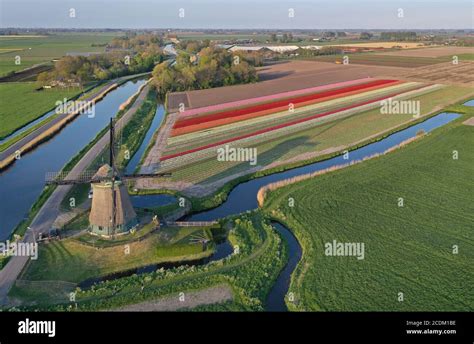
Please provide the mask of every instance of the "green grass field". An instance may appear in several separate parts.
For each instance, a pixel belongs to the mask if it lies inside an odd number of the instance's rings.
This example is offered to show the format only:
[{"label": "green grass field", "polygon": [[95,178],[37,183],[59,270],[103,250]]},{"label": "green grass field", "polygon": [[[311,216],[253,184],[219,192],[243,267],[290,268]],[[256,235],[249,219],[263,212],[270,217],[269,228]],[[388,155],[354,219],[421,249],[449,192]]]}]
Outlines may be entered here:
[{"label": "green grass field", "polygon": [[[162,262],[197,259],[210,255],[213,251],[211,245],[204,251],[202,244],[191,241],[194,237],[208,235],[205,228],[190,227],[186,228],[172,227],[165,227],[158,230],[141,241],[117,241],[114,246],[109,246],[110,242],[100,241],[93,245],[90,241],[80,237],[57,241],[41,246],[38,260],[31,263],[23,276],[24,280],[56,280],[70,282],[79,282],[92,277],[97,277],[116,272]],[[125,247],[128,243],[130,252],[126,254]],[[139,239],[139,232],[135,234]],[[83,235],[89,237],[89,233]],[[102,247],[99,251],[96,247]],[[149,231],[144,227],[144,231]]]},{"label": "green grass field", "polygon": [[[303,248],[303,258],[292,276],[290,291],[295,293],[297,303],[289,305],[294,310],[359,311],[474,311],[474,299],[469,296],[474,280],[472,265],[474,258],[474,206],[472,199],[474,164],[474,127],[461,124],[468,117],[464,117],[399,150],[354,166],[281,188],[270,193],[265,202],[265,211],[284,221],[295,234]],[[325,242],[339,241],[365,243],[365,259],[359,261],[354,257],[331,257],[325,255]],[[295,198],[294,208],[288,207],[288,197]],[[459,151],[459,159],[453,159],[453,150]],[[453,245],[459,246],[459,254],[453,254]],[[398,201],[401,196],[405,205],[399,208]],[[398,301],[400,291],[404,297],[403,303]]]},{"label": "green grass field", "polygon": [[[101,46],[92,46],[108,43],[117,33],[77,33],[76,34],[62,33],[46,36],[14,37],[10,36],[6,37],[0,37],[0,76],[7,74],[13,71],[19,71],[37,64],[50,62],[54,59],[60,58],[68,53],[101,52],[105,51],[105,47]],[[15,56],[21,56],[21,64],[15,64]]]},{"label": "green grass field", "polygon": [[474,54],[459,54],[458,57],[461,60],[473,61],[474,59]]},{"label": "green grass field", "polygon": [[18,83],[0,83],[0,121],[2,124],[0,127],[0,138],[7,136],[19,128],[34,120],[55,107],[55,101],[63,101],[64,98],[70,98],[75,96],[81,92],[81,88],[61,89],[53,89],[36,91],[37,84],[32,82],[24,82]]}]

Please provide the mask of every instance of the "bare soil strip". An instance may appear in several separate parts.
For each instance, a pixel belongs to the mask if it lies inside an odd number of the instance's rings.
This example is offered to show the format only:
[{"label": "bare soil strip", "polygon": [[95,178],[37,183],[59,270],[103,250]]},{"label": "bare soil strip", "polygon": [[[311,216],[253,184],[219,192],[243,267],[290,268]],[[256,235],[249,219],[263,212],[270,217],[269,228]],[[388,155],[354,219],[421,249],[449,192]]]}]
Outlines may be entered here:
[{"label": "bare soil strip", "polygon": [[464,125],[473,126],[474,126],[474,117],[472,117],[467,120],[463,122]]},{"label": "bare soil strip", "polygon": [[174,95],[170,97],[168,97],[167,107],[169,112],[176,112],[178,111],[181,104],[183,105],[185,109],[187,109],[191,107],[188,96],[186,92],[177,92],[172,94]]},{"label": "bare soil strip", "polygon": [[167,144],[168,137],[170,136],[172,127],[173,127],[178,117],[178,113],[172,113],[168,115],[167,114],[165,122],[159,129],[158,134],[152,148],[149,151],[140,169],[140,173],[151,173],[159,167],[160,159],[165,148]]},{"label": "bare soil strip", "polygon": [[459,61],[457,65],[451,62],[441,63],[403,71],[400,71],[399,78],[409,81],[416,81],[432,83],[437,83],[451,85],[467,86],[474,87],[474,82],[472,76],[472,72],[474,69],[474,61]]},{"label": "bare soil strip", "polygon": [[114,310],[112,311],[125,312],[134,312],[138,311],[141,312],[164,311],[175,311],[181,309],[190,309],[198,306],[222,303],[233,299],[232,291],[230,287],[226,285],[221,285],[198,291],[188,292],[190,293],[184,292],[184,301],[181,301],[179,295],[169,296],[164,298],[126,306]]},{"label": "bare soil strip", "polygon": [[399,56],[420,57],[439,57],[451,55],[466,54],[470,54],[474,53],[474,47],[428,47],[426,48],[421,48],[405,50],[386,52],[376,53],[382,55]]}]

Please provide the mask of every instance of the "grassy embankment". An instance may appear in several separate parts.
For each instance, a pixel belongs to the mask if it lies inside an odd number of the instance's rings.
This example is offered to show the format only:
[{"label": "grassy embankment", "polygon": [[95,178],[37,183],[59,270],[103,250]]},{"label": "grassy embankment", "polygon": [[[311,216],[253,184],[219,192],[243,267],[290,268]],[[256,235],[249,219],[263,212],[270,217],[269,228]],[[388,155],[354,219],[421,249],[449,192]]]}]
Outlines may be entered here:
[{"label": "grassy embankment", "polygon": [[[473,300],[466,297],[474,281],[474,274],[471,268],[474,252],[472,189],[474,127],[461,124],[474,113],[474,109],[457,106],[469,114],[413,143],[389,154],[366,162],[277,189],[267,195],[264,207],[265,212],[285,223],[294,232],[303,248],[303,257],[292,277],[290,291],[296,294],[296,303],[288,306],[293,310],[355,311],[466,311],[474,309]],[[325,257],[325,242],[339,241],[365,243],[365,259],[359,261],[354,257]],[[295,207],[288,207],[288,197],[295,199]],[[399,292],[404,293],[404,302],[397,301]],[[453,254],[453,245],[459,246],[459,254]],[[459,159],[453,159],[454,150],[458,151]],[[399,197],[403,198],[403,208],[398,205]]]},{"label": "grassy embankment", "polygon": [[[150,73],[141,73],[129,76],[125,76],[115,80],[113,83],[100,93],[98,92],[104,87],[102,82],[99,84],[95,83],[86,90],[84,94],[79,97],[79,94],[70,99],[75,99],[82,100],[92,96],[96,102],[99,101],[111,91],[118,87],[122,84],[133,79],[145,76]],[[22,149],[23,152],[30,150],[40,143],[45,141],[52,137],[73,119],[74,117],[69,116],[58,123],[40,137],[25,145]],[[0,145],[0,151],[3,151],[35,130],[51,121],[60,115],[54,113],[53,115],[41,121],[35,125]],[[10,163],[3,161],[3,169]],[[36,117],[36,118],[40,117],[42,114]],[[29,123],[24,123],[25,125]]]},{"label": "grassy embankment", "polygon": [[36,90],[39,86],[33,82],[16,82],[12,83],[0,83],[0,120],[3,124],[0,130],[0,138],[6,137],[17,129],[29,123],[55,107],[55,101],[61,101],[65,98],[69,99],[77,95],[81,92],[81,88]]}]

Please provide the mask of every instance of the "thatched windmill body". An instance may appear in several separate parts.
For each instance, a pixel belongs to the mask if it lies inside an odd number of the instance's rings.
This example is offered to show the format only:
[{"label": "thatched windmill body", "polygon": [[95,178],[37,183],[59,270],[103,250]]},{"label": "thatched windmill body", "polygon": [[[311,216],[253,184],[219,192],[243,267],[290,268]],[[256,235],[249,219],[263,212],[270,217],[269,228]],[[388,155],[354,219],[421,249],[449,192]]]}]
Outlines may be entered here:
[{"label": "thatched windmill body", "polygon": [[135,210],[132,205],[130,198],[128,194],[126,185],[119,179],[112,180],[111,174],[113,173],[112,168],[106,164],[101,167],[96,174],[94,178],[102,178],[101,182],[91,184],[93,192],[91,211],[89,217],[89,228],[92,233],[104,236],[110,236],[115,234],[126,233],[138,223]]},{"label": "thatched windmill body", "polygon": [[106,164],[100,167],[98,171],[93,174],[87,171],[83,173],[77,178],[68,178],[69,172],[51,173],[47,174],[46,181],[47,184],[63,185],[70,185],[90,183],[93,191],[91,211],[89,217],[89,229],[91,233],[106,237],[113,237],[117,235],[126,233],[135,226],[138,222],[136,213],[132,205],[126,186],[123,181],[132,179],[166,177],[171,175],[168,173],[121,175],[115,164],[115,145],[114,141],[115,133],[113,118],[111,118],[110,124],[109,165]]}]

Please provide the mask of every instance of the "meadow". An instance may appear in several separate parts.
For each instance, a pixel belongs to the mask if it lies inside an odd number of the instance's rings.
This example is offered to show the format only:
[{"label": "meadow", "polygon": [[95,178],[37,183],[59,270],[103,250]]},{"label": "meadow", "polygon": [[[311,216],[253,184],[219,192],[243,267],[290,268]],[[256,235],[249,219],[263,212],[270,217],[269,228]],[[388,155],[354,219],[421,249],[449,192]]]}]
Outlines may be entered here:
[{"label": "meadow", "polygon": [[82,92],[81,88],[59,89],[48,89],[37,91],[38,85],[33,82],[15,82],[13,83],[0,83],[0,121],[2,125],[0,128],[0,138],[8,136],[10,133],[36,119],[45,113],[53,109],[56,101],[63,101],[64,98],[71,98],[76,96]]},{"label": "meadow", "polygon": [[[78,33],[74,34],[66,33],[54,34],[46,36],[10,36],[4,37],[0,36],[0,77],[14,71],[22,70],[38,64],[51,63],[53,59],[57,59],[69,53],[104,52],[105,48],[104,45],[120,33]],[[15,56],[20,56],[21,60],[20,64],[15,63]]]},{"label": "meadow", "polygon": [[[296,302],[288,304],[291,310],[322,311],[472,311],[474,307],[473,299],[466,296],[474,283],[474,272],[471,267],[474,256],[474,235],[472,228],[474,209],[472,201],[474,154],[471,148],[474,143],[474,127],[461,124],[468,117],[464,116],[454,122],[394,152],[353,166],[283,187],[268,194],[264,206],[265,212],[285,223],[295,234],[303,248],[303,257],[292,276],[290,291],[296,294]],[[325,244],[334,240],[340,242],[365,243],[365,259],[359,260],[354,257],[333,257],[325,255]],[[289,197],[294,199],[294,207],[289,207]],[[454,150],[458,152],[458,159],[453,159]],[[404,293],[402,302],[399,293]],[[455,253],[455,245],[460,249]]]}]

